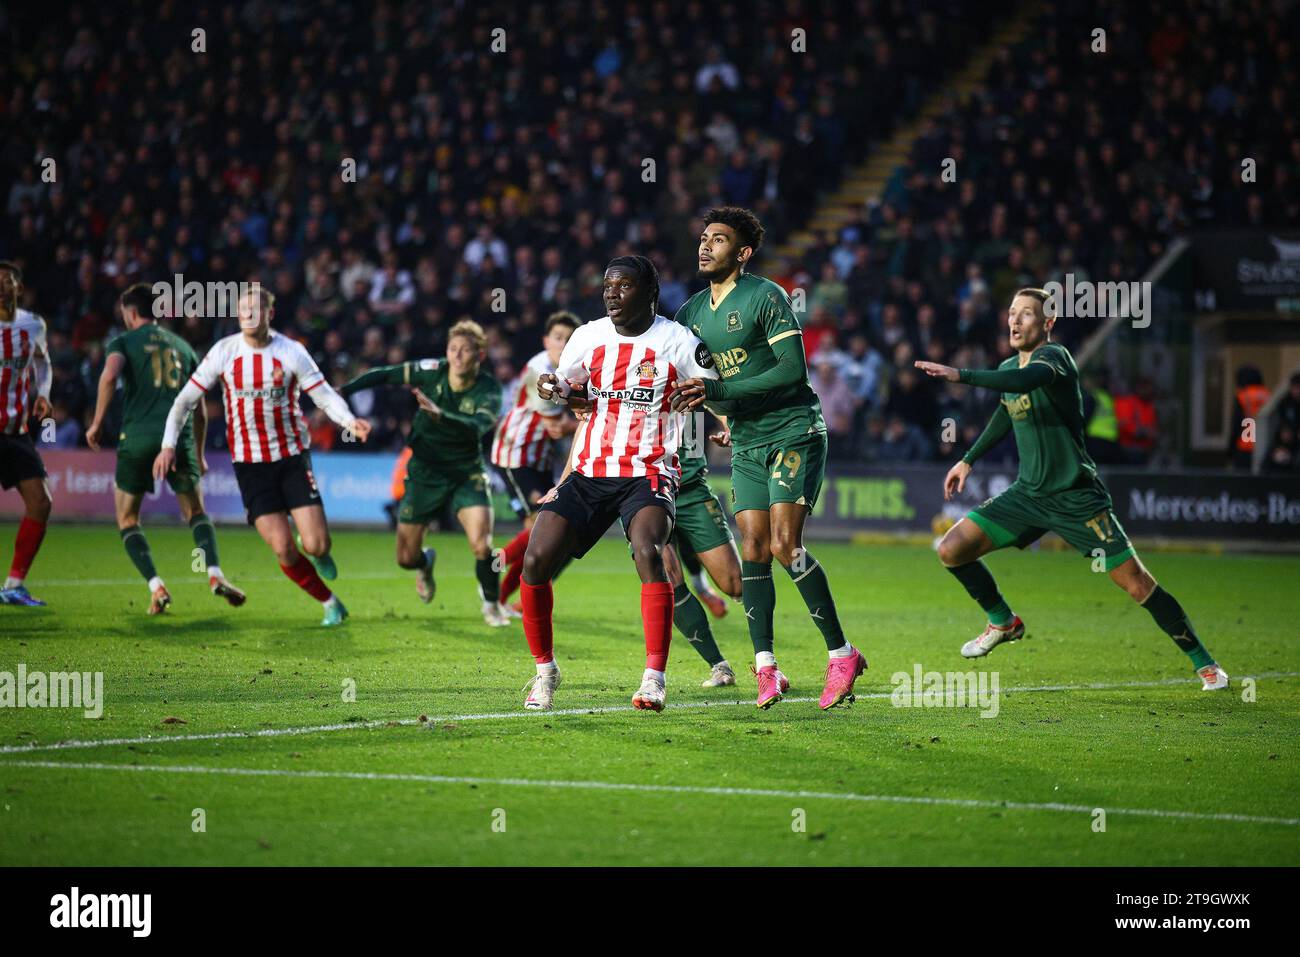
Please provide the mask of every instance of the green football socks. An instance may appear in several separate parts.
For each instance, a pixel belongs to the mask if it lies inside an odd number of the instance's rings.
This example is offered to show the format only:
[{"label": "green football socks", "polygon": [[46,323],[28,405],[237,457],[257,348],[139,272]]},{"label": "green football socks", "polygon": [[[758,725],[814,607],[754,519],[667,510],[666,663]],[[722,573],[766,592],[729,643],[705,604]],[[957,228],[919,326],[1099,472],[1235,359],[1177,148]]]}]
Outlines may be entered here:
[{"label": "green football socks", "polygon": [[706,611],[696,596],[682,583],[673,590],[674,604],[673,623],[705,661],[711,666],[721,662],[724,658],[713,636]]},{"label": "green football socks", "polygon": [[746,614],[748,628],[755,653],[773,653],[773,623],[775,600],[775,593],[770,563],[742,561],[742,601]]},{"label": "green football socks", "polygon": [[1214,660],[1199,638],[1178,601],[1158,584],[1142,605],[1152,616],[1158,626],[1170,636],[1178,647],[1190,658],[1194,668],[1198,670],[1208,665],[1214,664]]},{"label": "green football socks", "polygon": [[846,642],[826,575],[819,562],[809,554],[805,548],[798,552],[800,560],[786,569],[804,600],[810,614],[823,636],[827,649],[833,651],[843,648]]},{"label": "green football socks", "polygon": [[957,566],[946,566],[948,571],[962,584],[968,593],[986,613],[991,624],[998,627],[1003,627],[1012,621],[1014,615],[998,590],[995,580],[983,562],[978,560]]},{"label": "green football socks", "polygon": [[120,530],[123,545],[132,562],[146,581],[151,581],[157,577],[155,566],[152,559],[150,547],[144,534],[139,525],[134,525]]}]

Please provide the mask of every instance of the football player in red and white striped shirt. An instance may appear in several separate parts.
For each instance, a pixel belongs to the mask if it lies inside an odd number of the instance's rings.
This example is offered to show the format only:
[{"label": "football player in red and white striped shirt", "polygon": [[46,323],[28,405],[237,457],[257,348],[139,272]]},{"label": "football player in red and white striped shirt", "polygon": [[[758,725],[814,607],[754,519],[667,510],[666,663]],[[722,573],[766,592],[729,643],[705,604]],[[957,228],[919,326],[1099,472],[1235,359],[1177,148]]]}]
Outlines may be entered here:
[{"label": "football player in red and white striped shirt", "polygon": [[639,709],[662,711],[665,700],[665,673],[673,621],[673,592],[661,557],[674,521],[674,497],[680,472],[677,451],[683,427],[682,416],[671,411],[670,398],[680,379],[717,377],[710,353],[687,328],[656,314],[659,286],[656,268],[643,256],[622,256],[611,261],[604,276],[603,297],[609,315],[576,330],[563,351],[556,373],[539,376],[538,394],[547,400],[580,387],[591,402],[590,415],[580,424],[563,480],[543,501],[526,550],[521,590],[524,630],[538,668],[524,707],[532,709],[550,709],[560,676],[553,657],[552,580],[556,568],[569,554],[581,559],[616,519],[621,518],[642,583],[641,609],[646,645],[646,669],[632,704]]},{"label": "football player in red and white striped shirt", "polygon": [[[223,387],[227,440],[248,519],[276,555],[285,574],[325,607],[324,626],[339,625],[347,616],[346,609],[320,578],[334,579],[338,573],[330,554],[330,534],[311,466],[308,431],[299,406],[300,394],[305,393],[338,425],[364,443],[370,431],[370,423],[353,415],[346,402],[328,383],[303,345],[270,330],[275,300],[270,292],[257,286],[239,298],[239,333],[217,341],[173,402],[153,473],[159,480],[174,466],[176,442],[187,417],[206,391],[220,381]],[[305,556],[297,549],[288,519],[291,514]]]},{"label": "football player in red and white striped shirt", "polygon": [[541,400],[537,393],[537,377],[555,371],[565,346],[581,320],[571,312],[561,310],[548,317],[544,329],[543,350],[532,357],[513,385],[513,406],[498,422],[491,451],[491,463],[500,471],[512,496],[512,505],[525,527],[500,552],[505,570],[499,589],[499,600],[503,607],[519,586],[522,574],[523,558],[539,500],[554,486],[552,456],[554,442],[575,430],[578,422],[555,403]]},{"label": "football player in red and white striped shirt", "polygon": [[40,606],[46,604],[30,595],[25,586],[25,578],[44,538],[51,509],[51,498],[46,480],[47,474],[28,429],[28,418],[43,419],[49,416],[51,378],[46,339],[46,324],[42,318],[17,306],[22,288],[22,270],[12,262],[0,261],[0,487],[6,490],[16,487],[24,502],[24,516],[19,524],[11,567],[0,591],[0,605]]}]

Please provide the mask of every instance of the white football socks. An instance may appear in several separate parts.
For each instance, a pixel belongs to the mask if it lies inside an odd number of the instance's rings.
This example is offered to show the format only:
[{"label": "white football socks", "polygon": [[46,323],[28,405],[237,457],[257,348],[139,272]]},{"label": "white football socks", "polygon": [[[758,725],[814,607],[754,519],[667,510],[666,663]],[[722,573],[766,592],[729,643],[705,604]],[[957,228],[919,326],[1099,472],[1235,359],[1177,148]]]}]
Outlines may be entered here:
[{"label": "white football socks", "polygon": [[837,649],[827,651],[831,659],[851,657],[855,651],[854,647],[850,643],[846,641],[844,645]]},{"label": "white football socks", "polygon": [[757,652],[755,656],[756,667],[760,669],[766,667],[774,667],[777,663],[773,652]]}]

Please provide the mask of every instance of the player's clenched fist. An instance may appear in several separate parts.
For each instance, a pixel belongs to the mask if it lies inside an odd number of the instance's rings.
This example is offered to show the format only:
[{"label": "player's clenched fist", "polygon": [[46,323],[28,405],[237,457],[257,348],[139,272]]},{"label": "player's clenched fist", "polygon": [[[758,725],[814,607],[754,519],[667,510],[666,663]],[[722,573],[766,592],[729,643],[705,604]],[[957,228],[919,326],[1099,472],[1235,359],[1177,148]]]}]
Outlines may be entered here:
[{"label": "player's clenched fist", "polygon": [[552,373],[542,373],[537,380],[537,391],[538,397],[545,401],[555,402],[565,397],[565,391],[560,384],[557,376]]},{"label": "player's clenched fist", "polygon": [[680,381],[670,400],[673,410],[677,412],[687,412],[699,407],[705,400],[705,391],[704,380],[699,378],[690,378]]}]

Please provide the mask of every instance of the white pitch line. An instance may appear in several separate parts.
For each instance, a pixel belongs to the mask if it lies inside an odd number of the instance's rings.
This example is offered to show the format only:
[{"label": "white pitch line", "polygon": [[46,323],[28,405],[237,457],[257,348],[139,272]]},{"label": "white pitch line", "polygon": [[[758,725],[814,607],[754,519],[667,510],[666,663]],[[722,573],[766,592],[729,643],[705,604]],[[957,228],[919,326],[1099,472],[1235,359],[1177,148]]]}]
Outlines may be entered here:
[{"label": "white pitch line", "polygon": [[[188,765],[136,765],[105,763],[41,761],[12,761],[3,763],[10,766],[51,769],[98,770],[190,774],[447,784],[680,794],[763,797],[795,800],[818,799],[871,803],[886,803],[1092,814],[1097,808],[1056,802],[1041,803],[977,799],[731,787],[642,784],[614,782],[471,777],[405,773],[239,768],[222,768]],[[1181,819],[1300,826],[1300,819],[1220,812],[1200,812],[1143,808],[1108,808],[1108,814]]]},{"label": "white pitch line", "polygon": [[[145,587],[145,581],[138,576],[134,578],[63,579],[43,579],[31,586],[37,591],[49,587],[114,586],[114,587],[136,585]],[[411,573],[393,572],[368,572],[348,573],[340,578],[344,581],[411,581],[414,577]],[[231,581],[236,584],[257,583],[274,583],[287,581],[284,576],[241,575]],[[565,574],[604,575],[626,575],[625,569],[612,569],[590,568],[586,569],[568,569]],[[194,573],[193,577],[177,578],[168,582],[169,587],[176,585],[208,585],[206,576]],[[439,572],[440,579],[471,579],[474,573],[468,571]]]},{"label": "white pitch line", "polygon": [[[291,736],[425,724],[417,719],[379,719],[296,727],[156,736],[150,735],[131,737],[64,741],[42,744],[0,746],[0,754],[23,753],[143,744]],[[606,706],[542,711],[515,711],[433,716],[426,718],[429,726],[449,722],[520,719],[540,720],[544,717],[614,714],[637,711],[632,706]],[[1002,695],[1087,690],[1118,690],[1128,688],[1152,688],[1193,684],[1189,679],[1175,678],[1143,681],[1014,687],[1001,690]],[[669,711],[753,705],[751,701],[729,700],[684,702],[672,705]],[[1300,672],[1267,672],[1243,678],[1265,679],[1300,677]],[[892,692],[873,692],[857,695],[858,699],[889,699]],[[812,697],[785,697],[782,702],[789,704],[807,703],[819,700]]]}]

